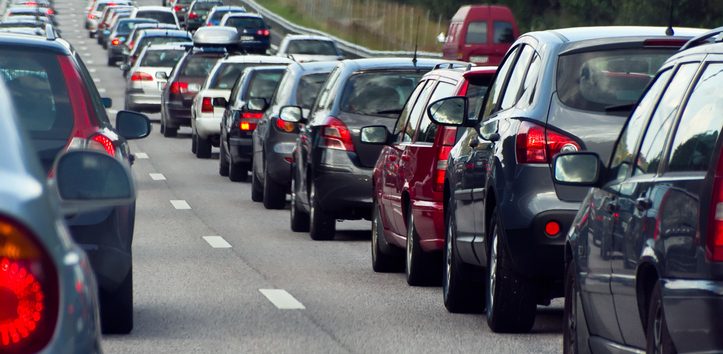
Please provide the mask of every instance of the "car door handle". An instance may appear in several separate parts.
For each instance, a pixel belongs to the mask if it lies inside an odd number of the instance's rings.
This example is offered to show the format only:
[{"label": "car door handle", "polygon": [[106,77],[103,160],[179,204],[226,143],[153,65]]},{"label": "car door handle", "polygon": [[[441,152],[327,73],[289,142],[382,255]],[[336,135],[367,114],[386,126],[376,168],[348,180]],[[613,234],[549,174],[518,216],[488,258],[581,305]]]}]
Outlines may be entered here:
[{"label": "car door handle", "polygon": [[636,208],[640,211],[644,211],[650,209],[652,206],[652,202],[649,198],[641,197],[643,198],[638,198],[636,201]]}]

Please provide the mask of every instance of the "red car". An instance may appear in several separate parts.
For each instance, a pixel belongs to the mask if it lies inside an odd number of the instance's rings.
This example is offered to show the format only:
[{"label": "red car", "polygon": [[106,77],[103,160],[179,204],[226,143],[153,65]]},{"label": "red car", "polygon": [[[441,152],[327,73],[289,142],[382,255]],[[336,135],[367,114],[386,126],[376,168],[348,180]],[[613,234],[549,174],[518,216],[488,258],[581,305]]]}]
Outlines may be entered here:
[{"label": "red car", "polygon": [[482,65],[498,65],[512,44],[519,36],[519,30],[512,12],[508,7],[501,5],[467,5],[460,7],[451,20],[447,35],[443,47],[443,57],[447,59],[467,61]]},{"label": "red car", "polygon": [[456,140],[457,131],[455,127],[438,126],[429,120],[428,105],[440,99],[452,96],[470,96],[470,115],[479,108],[497,67],[449,67],[435,70],[425,75],[411,95],[398,119],[393,132],[380,131],[381,127],[365,127],[363,132],[370,132],[369,136],[387,134],[386,143],[373,171],[374,204],[372,226],[372,257],[373,269],[378,272],[387,272],[399,269],[403,263],[402,250],[406,248],[406,268],[407,282],[411,285],[419,285],[437,282],[440,278],[440,252],[444,247],[445,228],[443,201],[444,181],[447,157]]}]

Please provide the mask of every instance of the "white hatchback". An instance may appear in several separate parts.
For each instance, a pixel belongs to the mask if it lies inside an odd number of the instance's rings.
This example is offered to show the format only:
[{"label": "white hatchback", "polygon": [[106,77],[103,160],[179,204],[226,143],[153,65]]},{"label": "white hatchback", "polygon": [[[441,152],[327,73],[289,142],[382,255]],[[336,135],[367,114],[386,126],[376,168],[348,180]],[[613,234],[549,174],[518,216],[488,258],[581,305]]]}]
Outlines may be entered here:
[{"label": "white hatchback", "polygon": [[[175,43],[173,44],[152,44],[145,47],[142,51],[134,66],[129,70],[128,81],[126,86],[125,103],[125,109],[135,111],[156,112],[160,112],[161,97],[162,91],[165,86],[169,75],[175,65],[184,55],[188,47],[184,44]],[[190,42],[186,45],[191,46]]]}]

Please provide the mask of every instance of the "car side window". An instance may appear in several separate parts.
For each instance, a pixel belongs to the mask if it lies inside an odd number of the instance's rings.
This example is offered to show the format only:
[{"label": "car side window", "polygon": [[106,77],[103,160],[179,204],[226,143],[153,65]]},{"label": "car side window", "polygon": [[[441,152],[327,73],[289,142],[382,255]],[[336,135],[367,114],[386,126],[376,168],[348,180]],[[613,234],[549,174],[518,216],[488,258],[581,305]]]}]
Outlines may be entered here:
[{"label": "car side window", "polygon": [[101,125],[106,126],[112,126],[112,125],[107,115],[105,107],[103,105],[101,97],[97,88],[84,63],[76,52],[75,56],[75,60],[78,66],[78,70],[86,88],[87,88],[91,102],[91,107],[95,117]]},{"label": "car side window", "polygon": [[329,109],[333,100],[333,96],[329,95],[335,85],[342,71],[338,68],[335,68],[328,79],[318,98],[317,103],[315,106],[319,109]]},{"label": "car side window", "polygon": [[650,115],[655,106],[662,91],[666,86],[672,74],[672,70],[668,69],[660,73],[654,80],[649,87],[648,91],[642,97],[622,131],[612,155],[609,169],[610,173],[609,180],[610,183],[621,181],[626,178],[630,169],[639,140],[643,132],[644,126],[647,122]]},{"label": "car side window", "polygon": [[522,50],[520,55],[513,69],[502,99],[500,107],[501,110],[505,110],[511,108],[517,103],[522,85],[525,75],[528,71],[528,68],[534,53],[532,47],[525,45]]},{"label": "car side window", "polygon": [[398,118],[393,133],[395,136],[397,142],[401,142],[402,137],[401,133],[405,128],[409,119],[409,116],[415,103],[416,103],[417,99],[424,88],[428,81],[424,80],[420,81],[410,96]]},{"label": "car side window", "polygon": [[541,58],[537,53],[533,53],[533,57],[528,69],[520,91],[518,94],[518,107],[522,108],[530,106],[533,102],[539,80],[538,79],[541,68]]},{"label": "car side window", "polygon": [[228,103],[230,107],[232,107],[236,105],[236,101],[240,99],[239,91],[240,91],[244,77],[244,75],[241,75],[236,81],[233,86],[232,90],[229,97],[230,99],[229,103]]},{"label": "car side window", "polygon": [[413,140],[417,130],[418,125],[424,112],[430,95],[435,86],[434,81],[430,80],[428,84],[423,89],[411,110],[407,124],[401,136],[401,142],[410,142]]},{"label": "car side window", "polygon": [[720,88],[720,83],[723,78],[723,63],[714,63],[707,66],[693,90],[685,107],[672,143],[668,171],[707,171],[712,158],[715,153],[715,147],[723,125],[723,92]]},{"label": "car side window", "polygon": [[509,71],[511,67],[514,63],[517,57],[519,47],[514,47],[508,54],[504,61],[499,68],[494,81],[488,92],[486,101],[480,119],[482,121],[486,120],[494,111],[497,107],[500,96]]},{"label": "car side window", "polygon": [[421,122],[419,126],[416,141],[421,142],[434,143],[436,136],[437,128],[437,124],[432,123],[427,111],[427,104],[430,104],[440,99],[453,96],[455,93],[455,85],[447,82],[439,82],[439,83],[427,103],[421,104],[419,105],[423,107]]},{"label": "car side window", "polygon": [[660,164],[664,151],[665,143],[668,136],[682,100],[687,89],[698,67],[698,63],[692,64],[682,64],[678,69],[662,97],[652,116],[646,132],[641,143],[640,151],[636,159],[636,167],[633,173],[634,175],[656,173]]}]

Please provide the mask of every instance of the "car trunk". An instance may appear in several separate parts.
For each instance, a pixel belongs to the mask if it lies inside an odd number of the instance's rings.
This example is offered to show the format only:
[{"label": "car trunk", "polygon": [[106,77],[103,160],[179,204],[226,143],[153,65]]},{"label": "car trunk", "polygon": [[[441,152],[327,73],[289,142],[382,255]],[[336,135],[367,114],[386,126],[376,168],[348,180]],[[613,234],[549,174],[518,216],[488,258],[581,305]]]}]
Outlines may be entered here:
[{"label": "car trunk", "polygon": [[393,118],[368,115],[363,115],[341,112],[338,117],[347,127],[350,130],[352,139],[360,167],[370,168],[374,166],[384,146],[380,144],[363,144],[360,140],[360,129],[365,126],[376,125],[385,125],[391,132],[397,119]]}]

